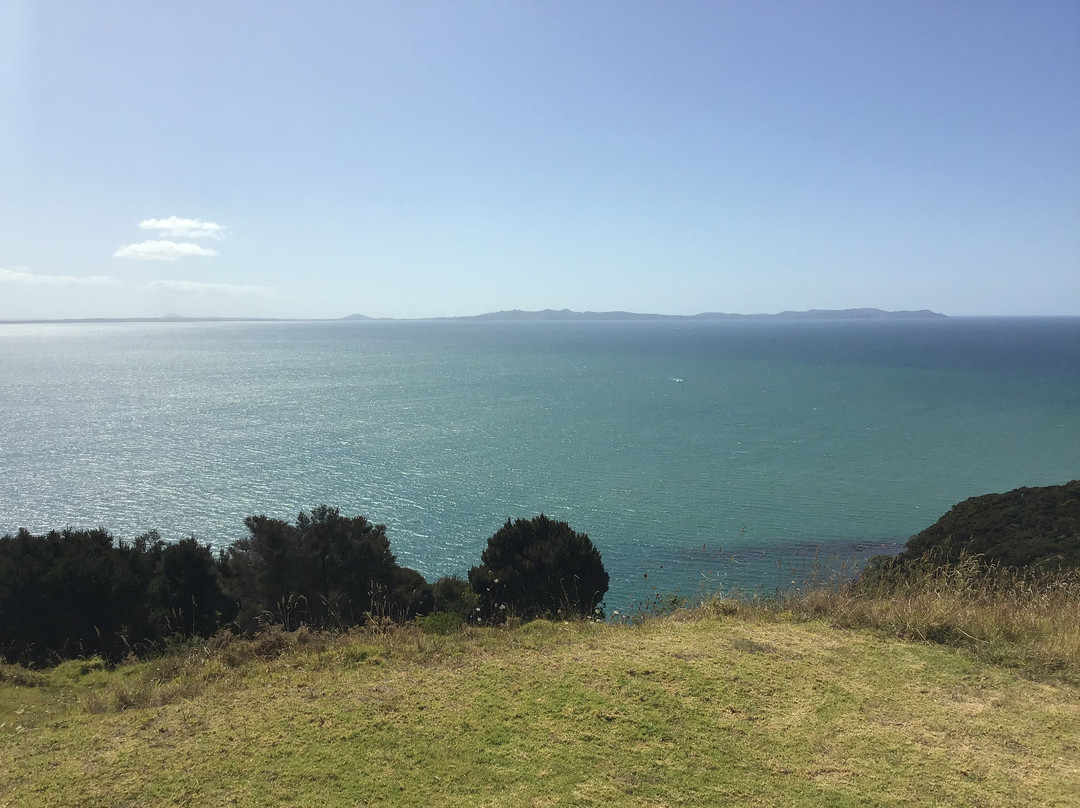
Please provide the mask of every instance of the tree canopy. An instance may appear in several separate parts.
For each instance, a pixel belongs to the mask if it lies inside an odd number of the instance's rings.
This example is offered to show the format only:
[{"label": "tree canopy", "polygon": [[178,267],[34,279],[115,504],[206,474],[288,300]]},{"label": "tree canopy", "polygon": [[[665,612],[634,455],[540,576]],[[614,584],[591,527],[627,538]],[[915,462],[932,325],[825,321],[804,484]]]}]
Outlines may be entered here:
[{"label": "tree canopy", "polygon": [[236,615],[236,603],[224,593],[218,564],[210,548],[190,538],[168,545],[153,531],[130,543],[118,542],[104,529],[80,530],[70,528],[38,536],[25,530],[0,539],[0,653],[10,659],[38,663],[69,656],[99,654],[111,659],[145,651],[158,643],[180,637],[209,636]]},{"label": "tree canopy", "polygon": [[576,532],[565,522],[552,520],[541,514],[531,519],[507,520],[504,526],[490,538],[481,558],[481,565],[471,568],[468,574],[470,586],[481,598],[481,609],[489,618],[508,610],[526,619],[544,616],[590,616],[597,612],[610,583],[599,553],[586,534]]},{"label": "tree canopy", "polygon": [[291,628],[302,623],[316,626],[349,625],[363,622],[372,613],[401,619],[430,609],[431,589],[417,572],[400,567],[390,550],[385,525],[370,523],[364,516],[343,517],[338,508],[322,505],[299,514],[295,525],[263,515],[249,517],[244,521],[250,535],[234,543],[229,550],[229,579],[231,589],[243,605],[239,623],[248,626],[264,616]]}]

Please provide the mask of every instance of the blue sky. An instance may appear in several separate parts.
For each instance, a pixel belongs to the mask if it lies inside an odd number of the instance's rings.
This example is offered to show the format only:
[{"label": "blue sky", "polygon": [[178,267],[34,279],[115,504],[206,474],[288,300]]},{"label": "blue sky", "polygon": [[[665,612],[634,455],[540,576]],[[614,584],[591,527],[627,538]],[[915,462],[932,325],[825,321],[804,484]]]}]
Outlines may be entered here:
[{"label": "blue sky", "polygon": [[567,2],[179,2],[4,0],[0,19],[0,318],[189,315],[337,317],[353,313],[394,317],[461,315],[508,308],[750,313],[815,308],[932,309],[950,314],[1080,314],[1080,5],[1073,0],[797,1]]}]

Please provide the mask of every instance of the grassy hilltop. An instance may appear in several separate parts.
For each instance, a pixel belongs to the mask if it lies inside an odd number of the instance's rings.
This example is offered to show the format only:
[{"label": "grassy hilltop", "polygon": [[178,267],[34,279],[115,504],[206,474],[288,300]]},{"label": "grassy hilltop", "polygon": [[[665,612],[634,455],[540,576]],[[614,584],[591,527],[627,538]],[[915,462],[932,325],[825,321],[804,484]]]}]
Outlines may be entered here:
[{"label": "grassy hilltop", "polygon": [[[44,673],[5,665],[0,676],[0,806],[238,805],[242,806],[469,805],[762,805],[1076,805],[1080,799],[1080,669],[1076,580],[1064,597],[1048,597],[1025,616],[1003,599],[932,585],[887,602],[863,597],[861,606],[840,594],[759,605],[724,601],[635,624],[533,621],[517,627],[467,628],[440,634],[438,625],[370,626],[343,634],[273,631],[249,640],[225,634],[150,661],[133,661],[110,671],[94,660],[72,660]],[[1002,609],[1026,625],[1033,641],[1016,639],[1022,623],[1002,624]],[[931,627],[953,626],[933,642]]]}]

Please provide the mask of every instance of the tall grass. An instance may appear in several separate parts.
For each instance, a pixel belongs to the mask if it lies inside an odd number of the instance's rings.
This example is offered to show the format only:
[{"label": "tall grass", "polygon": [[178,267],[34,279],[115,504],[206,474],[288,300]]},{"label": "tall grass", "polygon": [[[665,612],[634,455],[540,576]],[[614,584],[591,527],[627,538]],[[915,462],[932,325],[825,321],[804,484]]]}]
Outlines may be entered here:
[{"label": "tall grass", "polygon": [[811,588],[737,606],[725,600],[704,605],[713,611],[775,613],[810,619],[823,619],[839,628],[876,628],[904,640],[946,645],[960,648],[981,660],[1018,669],[1023,675],[1040,680],[1063,680],[1080,684],[1080,571],[1073,569],[1054,570],[1030,568],[1020,569],[988,563],[979,556],[965,555],[953,564],[943,565],[934,558],[873,569],[859,580],[836,586]]}]

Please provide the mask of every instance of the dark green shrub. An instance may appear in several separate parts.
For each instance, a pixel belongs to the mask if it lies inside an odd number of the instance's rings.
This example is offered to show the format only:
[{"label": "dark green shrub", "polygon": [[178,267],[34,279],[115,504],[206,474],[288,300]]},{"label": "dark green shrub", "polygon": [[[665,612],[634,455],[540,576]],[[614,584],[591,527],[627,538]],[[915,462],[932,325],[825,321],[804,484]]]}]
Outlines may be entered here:
[{"label": "dark green shrub", "polygon": [[599,553],[587,535],[573,531],[566,522],[554,521],[542,514],[530,520],[510,520],[490,538],[481,558],[482,564],[469,570],[469,585],[481,598],[482,615],[490,619],[498,619],[500,614],[509,612],[526,619],[557,616],[577,617],[601,614],[600,605],[610,582]]},{"label": "dark green shrub", "polygon": [[222,593],[217,564],[209,548],[191,539],[167,546],[153,531],[130,543],[116,542],[105,529],[85,530],[67,529],[37,536],[21,529],[17,535],[0,538],[0,654],[34,665],[58,659],[99,654],[114,662],[133,652],[140,653],[178,638],[211,635],[235,613],[234,603]]},{"label": "dark green shrub", "polygon": [[432,611],[434,602],[432,587],[418,571],[404,567],[397,567],[390,576],[390,587],[386,604],[386,612],[393,620],[406,621]]},{"label": "dark green shrub", "polygon": [[468,582],[455,576],[444,576],[436,581],[433,587],[433,607],[435,611],[444,612],[450,612],[456,615],[463,621],[475,618],[480,599],[469,586]]},{"label": "dark green shrub", "polygon": [[231,592],[241,605],[238,623],[250,631],[269,620],[292,630],[300,625],[339,627],[363,623],[371,615],[404,620],[431,609],[431,589],[418,572],[400,567],[390,549],[385,526],[373,524],[362,516],[343,517],[338,509],[323,505],[299,514],[295,525],[263,515],[246,518],[249,536],[234,543],[228,550],[228,583]]},{"label": "dark green shrub", "polygon": [[232,621],[237,612],[237,603],[225,594],[222,588],[218,563],[209,546],[202,545],[192,537],[172,544],[165,544],[156,548],[159,556],[158,570],[152,588],[152,602],[165,614],[165,619],[174,633],[184,636],[210,637],[222,626]]}]

